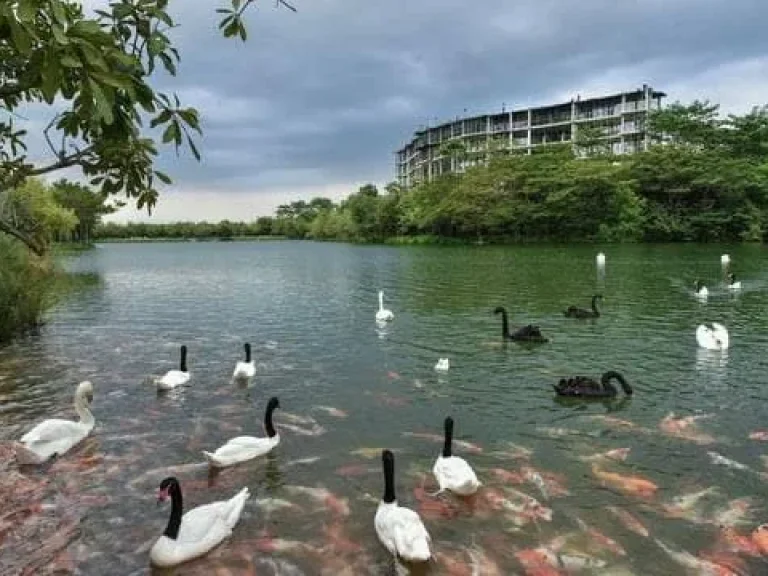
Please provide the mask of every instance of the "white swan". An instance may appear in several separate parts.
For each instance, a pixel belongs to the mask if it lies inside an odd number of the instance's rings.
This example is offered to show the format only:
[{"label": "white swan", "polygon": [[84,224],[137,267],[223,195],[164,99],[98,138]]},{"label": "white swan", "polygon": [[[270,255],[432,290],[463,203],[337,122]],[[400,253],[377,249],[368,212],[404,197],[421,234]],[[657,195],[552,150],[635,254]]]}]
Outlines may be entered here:
[{"label": "white swan", "polygon": [[700,280],[696,280],[694,284],[695,292],[698,297],[704,298],[708,297],[708,291],[707,287],[702,284]]},{"label": "white swan", "polygon": [[190,374],[187,370],[186,360],[187,356],[187,349],[186,345],[182,345],[180,349],[180,366],[179,370],[170,370],[160,378],[156,380],[156,385],[159,390],[169,390],[185,384],[190,380]]},{"label": "white swan", "polygon": [[740,290],[741,288],[741,283],[740,281],[736,281],[736,278],[734,273],[729,273],[728,276],[729,283],[728,286],[729,290]]},{"label": "white swan", "polygon": [[251,348],[250,343],[244,343],[245,357],[245,362],[239,361],[237,362],[233,373],[233,379],[238,380],[247,380],[251,378],[255,375],[255,365],[251,357]]},{"label": "white swan", "polygon": [[698,326],[696,333],[697,342],[700,347],[711,350],[724,350],[729,348],[729,335],[727,329],[721,324],[713,322],[711,330],[708,326],[703,324]]},{"label": "white swan", "polygon": [[78,422],[61,419],[47,419],[37,425],[21,437],[20,442],[15,443],[16,458],[19,464],[41,464],[53,456],[61,456],[89,435],[95,424],[94,417],[88,408],[93,398],[93,384],[89,381],[83,381],[77,387],[74,398],[75,410],[80,418]]},{"label": "white swan", "polygon": [[447,490],[463,496],[471,495],[477,491],[481,484],[472,468],[463,458],[452,455],[453,418],[447,417],[444,422],[444,447],[442,452],[438,457],[433,468],[433,473],[439,485],[439,490],[433,496]]},{"label": "white swan", "polygon": [[431,557],[430,545],[431,539],[420,517],[415,511],[398,505],[395,497],[394,482],[394,456],[390,450],[382,450],[382,456],[385,484],[385,489],[383,497],[379,503],[374,520],[374,524],[377,535],[383,546],[395,557],[411,562],[421,562],[428,561]]},{"label": "white swan", "polygon": [[203,453],[210,466],[217,468],[223,468],[267,454],[280,443],[280,436],[276,432],[273,425],[272,416],[274,410],[280,406],[277,397],[272,397],[267,404],[264,421],[266,437],[240,436],[231,439],[212,453],[205,451]]},{"label": "white swan", "polygon": [[383,301],[384,294],[381,290],[378,292],[379,302],[379,308],[377,312],[375,317],[377,322],[385,322],[393,320],[394,316],[391,310],[384,308]]},{"label": "white swan", "polygon": [[228,500],[217,501],[191,509],[182,516],[182,494],[178,479],[169,476],[161,482],[157,498],[159,503],[171,498],[172,504],[171,514],[166,528],[162,536],[155,542],[150,551],[151,562],[157,567],[168,567],[177,565],[205,554],[215,547],[231,534],[240,517],[244,504],[250,495],[247,486]]},{"label": "white swan", "polygon": [[447,372],[450,368],[450,363],[448,358],[440,358],[436,364],[434,368],[437,371],[443,372]]},{"label": "white swan", "polygon": [[598,268],[604,268],[606,263],[606,259],[605,254],[601,252],[597,254],[596,259],[596,264]]}]

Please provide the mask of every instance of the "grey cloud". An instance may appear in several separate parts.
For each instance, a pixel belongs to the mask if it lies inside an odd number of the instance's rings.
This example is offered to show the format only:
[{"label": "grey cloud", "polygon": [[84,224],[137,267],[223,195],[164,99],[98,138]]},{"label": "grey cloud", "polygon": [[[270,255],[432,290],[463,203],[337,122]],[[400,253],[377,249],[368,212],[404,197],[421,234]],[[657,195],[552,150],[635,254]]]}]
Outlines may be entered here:
[{"label": "grey cloud", "polygon": [[394,176],[393,153],[419,125],[469,112],[477,113],[500,108],[543,104],[556,95],[577,94],[588,85],[600,84],[600,78],[629,78],[630,84],[606,86],[611,90],[631,89],[647,81],[659,90],[721,66],[768,54],[768,38],[762,29],[768,18],[768,4],[763,0],[654,0],[623,2],[612,0],[485,0],[479,3],[455,0],[391,0],[376,3],[347,0],[295,0],[298,14],[265,3],[248,15],[250,37],[246,44],[217,37],[215,9],[221,2],[179,2],[173,5],[180,27],[172,31],[183,56],[179,77],[160,82],[200,109],[205,131],[202,146],[204,158],[200,165],[186,155],[177,159],[173,151],[164,152],[161,164],[182,187],[255,191],[314,184],[388,180]]}]

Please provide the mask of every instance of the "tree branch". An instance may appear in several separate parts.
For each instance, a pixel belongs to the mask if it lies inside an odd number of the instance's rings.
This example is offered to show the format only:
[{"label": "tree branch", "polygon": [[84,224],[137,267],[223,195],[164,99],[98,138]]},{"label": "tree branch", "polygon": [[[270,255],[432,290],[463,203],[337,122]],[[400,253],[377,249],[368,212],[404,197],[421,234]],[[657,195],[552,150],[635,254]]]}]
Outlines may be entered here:
[{"label": "tree branch", "polygon": [[92,147],[89,147],[67,156],[61,155],[58,161],[50,165],[30,170],[27,175],[30,176],[36,176],[77,165],[85,156],[91,152]]},{"label": "tree branch", "polygon": [[34,253],[39,256],[43,256],[45,253],[45,249],[36,242],[33,238],[18,230],[0,218],[0,231],[14,237],[26,245]]},{"label": "tree branch", "polygon": [[293,11],[293,12],[297,12],[297,9],[293,6],[284,0],[276,0],[276,6],[283,5]]},{"label": "tree branch", "polygon": [[60,114],[56,114],[51,120],[50,122],[43,131],[47,143],[52,152],[57,158],[61,160],[65,154],[65,150],[63,145],[59,151],[55,148],[50,138],[49,134],[50,130],[54,127],[55,122],[60,118]]}]

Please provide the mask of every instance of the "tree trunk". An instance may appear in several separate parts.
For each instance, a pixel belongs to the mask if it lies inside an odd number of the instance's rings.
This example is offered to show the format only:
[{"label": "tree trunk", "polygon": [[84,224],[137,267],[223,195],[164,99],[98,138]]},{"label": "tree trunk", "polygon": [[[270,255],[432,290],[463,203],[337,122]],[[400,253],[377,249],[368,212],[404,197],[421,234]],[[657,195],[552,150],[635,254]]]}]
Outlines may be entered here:
[{"label": "tree trunk", "polygon": [[20,231],[16,229],[6,222],[0,219],[0,231],[14,237],[23,243],[34,253],[39,256],[43,256],[46,251],[44,246],[42,246],[32,238]]}]

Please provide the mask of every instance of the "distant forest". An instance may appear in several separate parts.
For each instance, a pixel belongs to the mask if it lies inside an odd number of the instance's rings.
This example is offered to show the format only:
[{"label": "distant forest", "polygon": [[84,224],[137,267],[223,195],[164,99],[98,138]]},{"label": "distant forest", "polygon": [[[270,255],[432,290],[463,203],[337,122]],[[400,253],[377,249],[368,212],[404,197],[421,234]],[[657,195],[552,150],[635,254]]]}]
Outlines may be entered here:
[{"label": "distant forest", "polygon": [[[576,142],[537,147],[531,156],[517,150],[492,150],[489,162],[404,190],[393,182],[381,190],[369,183],[338,204],[324,197],[280,206],[274,215],[248,223],[100,224],[94,231],[94,239],[159,238],[231,238],[247,236],[273,236],[365,242],[475,241],[494,242],[556,241],[606,242],[763,241],[768,237],[768,105],[742,115],[720,116],[717,105],[696,101],[688,105],[676,103],[650,115],[648,125],[654,143],[647,151],[629,155],[613,156],[598,130],[580,130]],[[461,146],[451,142],[442,153],[461,159],[473,156]]]}]

